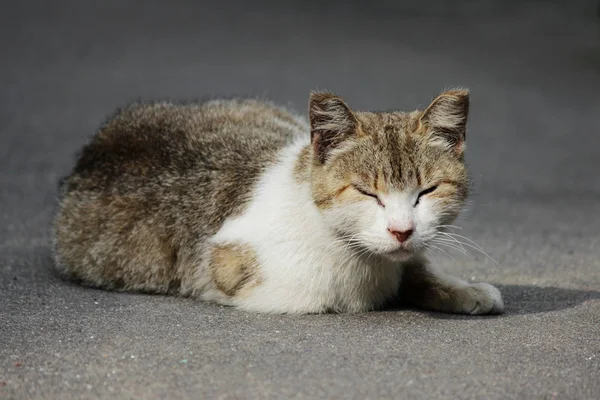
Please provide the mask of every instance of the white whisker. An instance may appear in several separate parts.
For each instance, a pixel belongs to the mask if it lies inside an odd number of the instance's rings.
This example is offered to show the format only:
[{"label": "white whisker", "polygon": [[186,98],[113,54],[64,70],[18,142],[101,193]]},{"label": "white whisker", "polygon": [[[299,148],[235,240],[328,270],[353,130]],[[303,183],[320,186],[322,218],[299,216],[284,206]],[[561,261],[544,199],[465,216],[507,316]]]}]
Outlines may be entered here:
[{"label": "white whisker", "polygon": [[497,261],[481,248],[482,247],[472,240],[464,236],[456,234],[457,233],[446,233],[447,235],[451,235],[460,238],[469,242],[469,243],[462,241],[461,242],[463,245],[471,248],[479,252],[491,260],[497,268],[501,268],[501,266]]}]

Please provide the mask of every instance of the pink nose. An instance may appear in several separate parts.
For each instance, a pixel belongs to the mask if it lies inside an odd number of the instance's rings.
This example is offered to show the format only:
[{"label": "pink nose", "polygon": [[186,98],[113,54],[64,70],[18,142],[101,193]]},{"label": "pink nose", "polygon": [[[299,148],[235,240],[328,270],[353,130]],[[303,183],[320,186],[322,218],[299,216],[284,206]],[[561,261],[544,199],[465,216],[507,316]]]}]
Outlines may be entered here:
[{"label": "pink nose", "polygon": [[397,240],[401,243],[405,242],[412,235],[413,231],[413,229],[406,230],[404,231],[400,231],[392,230],[388,228],[388,230],[391,234],[395,236]]}]

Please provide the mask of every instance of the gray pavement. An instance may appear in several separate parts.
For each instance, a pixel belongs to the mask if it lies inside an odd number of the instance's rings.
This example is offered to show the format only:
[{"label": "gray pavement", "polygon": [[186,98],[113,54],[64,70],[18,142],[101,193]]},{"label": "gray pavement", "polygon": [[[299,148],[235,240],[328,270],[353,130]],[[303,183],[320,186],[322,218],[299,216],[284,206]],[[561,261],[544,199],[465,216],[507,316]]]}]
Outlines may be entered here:
[{"label": "gray pavement", "polygon": [[[298,398],[599,399],[600,393],[600,28],[595,1],[558,2],[428,1],[418,3],[338,1],[249,2],[153,1],[37,1],[3,2],[0,24],[0,398],[224,398]],[[51,272],[49,224],[55,207],[56,181],[71,168],[77,150],[112,109],[136,98],[199,98],[208,95],[258,95],[304,110],[310,89],[325,88],[338,92],[357,108],[400,109],[424,106],[442,88],[466,86],[472,90],[472,109],[468,133],[468,158],[474,180],[472,203],[460,221],[464,234],[479,243],[500,267],[473,250],[473,260],[457,252],[432,256],[446,270],[464,278],[496,283],[504,294],[507,311],[504,316],[475,318],[405,310],[349,315],[283,316],[255,315],[187,299],[99,291],[63,282]]]}]

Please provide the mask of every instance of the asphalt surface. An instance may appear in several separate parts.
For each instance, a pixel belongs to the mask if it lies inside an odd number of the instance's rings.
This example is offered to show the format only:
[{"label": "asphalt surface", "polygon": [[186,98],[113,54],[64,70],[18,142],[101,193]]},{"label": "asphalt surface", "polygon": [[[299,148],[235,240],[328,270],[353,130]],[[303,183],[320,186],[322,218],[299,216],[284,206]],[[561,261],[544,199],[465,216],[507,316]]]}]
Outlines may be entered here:
[{"label": "asphalt surface", "polygon": [[[298,398],[599,399],[600,393],[600,26],[595,1],[555,2],[430,1],[412,5],[391,1],[368,2],[260,2],[124,1],[26,1],[3,3],[0,24],[0,398],[224,398]],[[462,277],[496,283],[504,295],[507,313],[498,317],[465,317],[405,310],[349,315],[277,316],[251,314],[187,299],[100,291],[63,282],[51,272],[49,225],[54,211],[57,179],[72,168],[75,153],[109,112],[133,99],[187,99],[215,95],[258,95],[304,110],[310,89],[324,88],[339,92],[353,107],[369,109],[408,109],[424,106],[443,88],[466,86],[473,92],[468,137],[468,159],[475,183],[471,206],[459,222],[464,235],[479,243],[500,266],[474,250],[472,259],[456,252],[432,257],[448,271]]]}]

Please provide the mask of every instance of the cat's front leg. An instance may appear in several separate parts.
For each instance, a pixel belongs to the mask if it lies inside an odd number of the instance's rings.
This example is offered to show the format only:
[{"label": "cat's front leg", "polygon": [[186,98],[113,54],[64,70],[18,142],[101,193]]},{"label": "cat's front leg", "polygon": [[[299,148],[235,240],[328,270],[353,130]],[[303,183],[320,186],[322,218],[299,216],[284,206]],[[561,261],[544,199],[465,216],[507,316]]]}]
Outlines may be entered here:
[{"label": "cat's front leg", "polygon": [[490,284],[484,283],[469,283],[460,279],[446,275],[428,265],[424,259],[416,258],[404,264],[400,294],[400,300],[406,304],[425,309],[444,312],[475,315],[488,314],[501,314],[504,310],[504,304],[499,290]]}]

